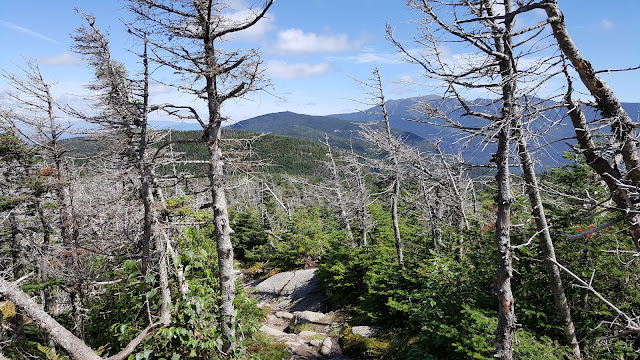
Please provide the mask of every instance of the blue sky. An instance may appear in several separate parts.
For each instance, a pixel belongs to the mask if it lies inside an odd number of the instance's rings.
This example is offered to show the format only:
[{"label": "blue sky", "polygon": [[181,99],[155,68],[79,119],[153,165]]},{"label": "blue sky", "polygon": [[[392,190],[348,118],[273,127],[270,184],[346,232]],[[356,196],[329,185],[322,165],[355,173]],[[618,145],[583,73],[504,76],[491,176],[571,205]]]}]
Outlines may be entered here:
[{"label": "blue sky", "polygon": [[[363,100],[362,88],[352,79],[366,80],[375,66],[379,66],[385,85],[386,96],[390,99],[422,95],[432,92],[431,88],[403,83],[402,79],[420,82],[419,69],[400,60],[385,37],[385,25],[388,21],[401,39],[410,39],[416,25],[409,22],[419,17],[400,0],[277,0],[266,20],[261,21],[256,27],[228,46],[260,47],[273,85],[270,91],[275,96],[264,93],[254,95],[250,100],[230,103],[223,110],[234,122],[269,112],[288,111],[319,115],[354,111],[366,107],[352,100]],[[84,93],[83,85],[90,81],[92,72],[71,52],[69,35],[81,24],[81,17],[72,10],[76,7],[94,14],[102,28],[110,30],[114,57],[127,63],[132,71],[139,69],[136,57],[127,50],[136,50],[136,44],[122,29],[121,21],[128,21],[130,15],[123,8],[127,2],[119,0],[92,1],[88,0],[0,0],[0,68],[15,73],[23,58],[37,59],[46,78],[58,84],[53,88],[60,101],[78,102],[78,96]],[[640,0],[624,0],[607,2],[592,0],[560,0],[571,34],[585,56],[593,62],[595,69],[625,68],[640,65],[640,20]],[[604,75],[622,101],[640,102],[640,71]],[[152,88],[154,102],[194,102],[190,98],[178,96],[165,86],[156,83]],[[159,80],[166,80],[168,75],[158,71]],[[237,4],[256,0],[232,0]],[[0,92],[6,88],[0,79]]]}]

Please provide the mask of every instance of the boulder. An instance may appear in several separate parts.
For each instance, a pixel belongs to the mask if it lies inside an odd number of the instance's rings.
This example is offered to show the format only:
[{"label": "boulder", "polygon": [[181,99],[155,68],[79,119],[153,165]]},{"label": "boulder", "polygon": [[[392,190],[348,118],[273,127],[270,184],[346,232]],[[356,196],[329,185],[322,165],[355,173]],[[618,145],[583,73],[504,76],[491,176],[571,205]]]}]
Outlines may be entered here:
[{"label": "boulder", "polygon": [[290,308],[294,311],[299,310],[319,310],[325,307],[323,298],[319,288],[319,280],[316,275],[316,269],[306,269],[280,273],[274,275],[256,285],[254,293],[261,301],[265,301],[273,303],[280,308]]},{"label": "boulder", "polygon": [[270,336],[275,337],[280,337],[290,335],[280,330],[273,328],[270,327],[266,325],[262,325],[260,329],[260,331]]},{"label": "boulder", "polygon": [[301,331],[298,335],[301,337],[306,338],[310,338],[314,336],[318,335],[318,333],[313,331]]},{"label": "boulder", "polygon": [[279,318],[284,319],[289,319],[287,320],[293,319],[294,315],[288,312],[283,311],[279,311],[274,314],[274,315]]},{"label": "boulder", "polygon": [[323,340],[318,339],[314,339],[314,340],[309,341],[310,344],[315,347],[319,347],[323,344]]},{"label": "boulder", "polygon": [[326,319],[327,314],[319,312],[309,311],[302,311],[298,312],[294,312],[296,323],[321,323],[321,319],[322,321],[325,317]]},{"label": "boulder", "polygon": [[322,343],[322,346],[320,352],[322,355],[327,356],[331,355],[332,345],[333,345],[331,340],[328,336],[327,339],[326,337]]},{"label": "boulder", "polygon": [[355,334],[360,335],[366,338],[370,337],[378,331],[381,329],[379,327],[367,326],[353,326],[351,329],[352,333]]}]

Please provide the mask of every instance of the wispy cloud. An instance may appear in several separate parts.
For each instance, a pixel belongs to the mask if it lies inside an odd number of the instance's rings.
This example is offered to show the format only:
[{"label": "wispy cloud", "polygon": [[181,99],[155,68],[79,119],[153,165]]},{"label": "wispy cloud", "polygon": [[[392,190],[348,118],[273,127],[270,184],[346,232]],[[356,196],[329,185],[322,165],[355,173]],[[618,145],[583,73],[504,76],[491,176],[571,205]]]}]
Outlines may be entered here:
[{"label": "wispy cloud", "polygon": [[[231,39],[236,40],[246,40],[251,41],[260,40],[265,37],[266,33],[276,28],[274,15],[266,16],[260,20],[253,26],[252,26],[247,29],[237,32],[230,36]],[[256,14],[251,10],[246,9],[244,10],[239,10],[228,15],[231,21],[236,24],[243,23],[248,19],[252,18]]]},{"label": "wispy cloud", "polygon": [[27,35],[30,36],[44,40],[51,43],[58,44],[58,41],[55,40],[44,35],[24,27],[17,25],[13,23],[2,20],[0,20],[0,25],[1,25],[7,28]]},{"label": "wispy cloud", "polygon": [[296,63],[292,64],[281,61],[276,60],[268,62],[267,66],[267,71],[273,78],[303,78],[319,76],[325,73],[329,68],[329,63],[310,64],[304,63]]},{"label": "wispy cloud", "polygon": [[278,32],[278,39],[275,47],[278,52],[291,54],[312,53],[332,53],[349,51],[358,48],[358,44],[350,40],[347,35],[343,34],[329,35],[319,35],[311,32],[307,33],[300,29],[293,28]]},{"label": "wispy cloud", "polygon": [[611,20],[607,19],[603,19],[599,24],[599,27],[603,30],[610,30],[614,28],[614,24]]},{"label": "wispy cloud", "polygon": [[356,63],[366,63],[389,64],[393,64],[400,63],[402,59],[398,55],[390,53],[380,53],[376,52],[372,49],[369,48],[354,56],[348,58]]},{"label": "wispy cloud", "polygon": [[47,65],[58,66],[72,66],[80,64],[84,61],[77,56],[67,53],[57,55],[49,56],[42,56],[36,58],[39,63]]}]

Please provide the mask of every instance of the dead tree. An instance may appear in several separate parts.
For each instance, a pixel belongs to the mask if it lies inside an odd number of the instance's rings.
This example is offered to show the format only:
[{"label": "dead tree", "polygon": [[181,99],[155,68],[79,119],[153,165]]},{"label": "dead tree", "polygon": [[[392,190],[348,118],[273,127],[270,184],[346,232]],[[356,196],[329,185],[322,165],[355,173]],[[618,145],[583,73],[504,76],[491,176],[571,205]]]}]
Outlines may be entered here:
[{"label": "dead tree", "polygon": [[564,15],[561,11],[556,0],[540,1],[530,6],[545,9],[548,16],[547,20],[560,49],[573,66],[581,80],[595,100],[595,107],[600,111],[602,116],[610,125],[613,141],[612,151],[620,154],[624,165],[624,174],[617,167],[614,160],[607,159],[596,147],[592,139],[592,135],[580,105],[577,101],[572,98],[572,87],[571,80],[567,71],[568,89],[565,99],[565,104],[568,110],[568,114],[573,124],[580,149],[578,149],[585,157],[589,166],[596,172],[607,185],[611,193],[612,198],[624,216],[637,251],[640,251],[640,213],[636,207],[637,200],[632,193],[638,193],[636,189],[640,188],[640,155],[638,151],[637,138],[633,131],[636,127],[631,118],[622,107],[621,103],[606,82],[601,78],[588,60],[584,58],[570,36],[564,21]]},{"label": "dead tree", "polygon": [[378,69],[374,68],[373,75],[369,82],[359,82],[367,88],[366,93],[370,98],[367,104],[379,108],[380,113],[376,115],[381,116],[383,124],[381,129],[371,127],[377,123],[365,124],[361,126],[360,136],[384,152],[389,165],[385,166],[383,170],[389,170],[391,185],[389,190],[391,203],[391,215],[398,263],[401,269],[405,269],[402,240],[398,218],[398,202],[400,197],[401,175],[402,171],[398,151],[402,141],[394,136],[391,131],[389,116],[386,106],[386,101],[383,89],[382,82]]},{"label": "dead tree", "polygon": [[143,66],[143,78],[139,81],[129,79],[127,70],[123,64],[112,58],[108,39],[96,23],[95,16],[78,11],[86,22],[85,26],[79,27],[73,35],[73,50],[86,58],[96,74],[94,81],[88,88],[97,93],[95,100],[98,110],[97,115],[88,115],[69,109],[70,113],[87,121],[101,125],[113,136],[118,143],[123,142],[121,153],[125,168],[133,167],[138,175],[140,186],[139,192],[144,206],[141,243],[142,251],[141,272],[143,277],[147,275],[151,255],[152,239],[156,239],[155,249],[158,254],[158,268],[162,302],[160,310],[160,323],[169,324],[171,301],[168,285],[168,266],[166,256],[168,246],[164,242],[164,237],[153,232],[153,226],[158,221],[153,196],[153,162],[149,155],[148,115],[150,111],[149,96],[149,66],[147,44],[145,36],[140,36],[143,42],[144,49],[141,55]]},{"label": "dead tree", "polygon": [[329,138],[327,134],[325,134],[325,142],[323,143],[327,148],[327,155],[329,159],[328,165],[330,169],[332,178],[333,186],[334,191],[337,197],[338,207],[340,211],[340,216],[345,225],[345,228],[347,232],[347,237],[350,243],[353,243],[353,234],[351,228],[351,218],[348,214],[347,210],[347,206],[344,198],[341,180],[331,146],[329,142]]},{"label": "dead tree", "polygon": [[[510,143],[514,140],[527,178],[531,204],[541,235],[543,255],[547,258],[554,256],[550,237],[544,235],[548,231],[537,189],[533,163],[527,150],[523,124],[545,110],[529,107],[528,100],[536,91],[536,86],[559,73],[555,67],[558,63],[558,59],[548,55],[526,68],[519,64],[520,59],[543,53],[551,45],[537,45],[538,37],[546,26],[546,22],[522,29],[515,29],[515,20],[518,15],[531,10],[530,4],[518,2],[516,7],[510,0],[502,1],[481,0],[456,3],[411,0],[407,3],[425,15],[420,37],[416,39],[423,50],[422,54],[408,51],[393,36],[393,29],[387,28],[390,39],[409,60],[421,66],[426,77],[441,81],[450,95],[457,99],[465,115],[485,120],[488,124],[481,126],[465,126],[451,121],[440,111],[424,104],[425,115],[444,118],[444,125],[454,127],[473,135],[479,134],[496,143],[497,149],[492,159],[497,168],[496,181],[498,187],[496,199],[497,209],[495,238],[498,249],[497,280],[496,287],[499,303],[499,321],[496,333],[496,357],[512,360],[516,321],[511,284],[513,268],[513,247],[510,240],[510,208],[513,201],[509,169]],[[548,261],[547,269],[558,309],[564,324],[568,344],[572,349],[575,358],[581,358],[557,267]],[[441,49],[441,41],[461,41],[475,49],[476,53],[461,60],[446,59]],[[464,90],[483,88],[494,94],[499,101],[482,100],[470,101],[464,97]]]},{"label": "dead tree", "polygon": [[[45,80],[37,63],[26,61],[24,67],[20,67],[22,74],[13,74],[3,70],[2,75],[7,81],[11,89],[7,96],[13,106],[3,114],[4,121],[18,134],[32,145],[43,159],[43,165],[38,174],[43,182],[38,188],[36,207],[41,226],[44,231],[42,249],[49,248],[55,244],[61,244],[64,257],[64,270],[69,276],[63,276],[66,284],[64,289],[71,297],[71,303],[74,308],[80,308],[83,300],[81,262],[76,251],[80,247],[78,227],[73,200],[73,186],[65,155],[66,150],[60,144],[61,137],[68,132],[71,125],[61,119],[59,106],[52,94],[51,88],[53,84]],[[49,254],[41,258],[40,273],[44,281],[53,276],[50,265],[44,260],[51,257],[51,251],[45,251]],[[78,310],[74,316],[76,332],[80,336],[83,332],[83,318]],[[49,295],[50,289],[46,287],[42,289],[42,296],[45,301],[45,308],[49,309],[53,306]],[[57,214],[51,214],[42,205],[48,201],[57,203]]]},{"label": "dead tree", "polygon": [[220,326],[223,336],[222,352],[227,353],[235,348],[235,314],[233,302],[235,295],[235,277],[233,267],[233,249],[230,237],[232,230],[229,223],[224,176],[224,161],[221,149],[222,106],[227,100],[236,99],[259,89],[263,84],[260,55],[257,50],[224,50],[219,43],[237,32],[250,28],[263,18],[274,1],[270,0],[264,1],[261,7],[251,10],[249,16],[240,20],[234,20],[226,15],[227,3],[201,0],[192,1],[148,0],[132,0],[130,9],[136,14],[150,36],[155,55],[154,60],[187,78],[193,86],[181,88],[206,101],[208,113],[206,121],[200,121],[209,152],[209,165],[208,174],[212,198],[221,290],[220,315]]},{"label": "dead tree", "polygon": [[361,159],[354,151],[352,142],[350,139],[350,151],[346,153],[343,159],[346,164],[344,168],[348,175],[346,180],[348,183],[348,188],[352,189],[352,201],[356,216],[353,218],[357,220],[358,226],[360,233],[360,246],[365,246],[369,245],[368,234],[373,225],[373,221],[368,208],[375,200],[370,192],[366,177],[369,170],[361,161]]},{"label": "dead tree", "polygon": [[0,278],[0,295],[8,299],[24,310],[25,314],[27,315],[50,335],[55,343],[65,350],[73,359],[80,360],[98,360],[102,359],[115,360],[122,360],[127,359],[137,346],[141,343],[149,336],[155,333],[158,324],[152,324],[147,327],[118,354],[105,358],[99,356],[81,339],[70,332],[60,324],[37,304],[30,296],[20,289],[19,284],[23,279],[18,279],[14,282],[9,282],[4,279]]}]

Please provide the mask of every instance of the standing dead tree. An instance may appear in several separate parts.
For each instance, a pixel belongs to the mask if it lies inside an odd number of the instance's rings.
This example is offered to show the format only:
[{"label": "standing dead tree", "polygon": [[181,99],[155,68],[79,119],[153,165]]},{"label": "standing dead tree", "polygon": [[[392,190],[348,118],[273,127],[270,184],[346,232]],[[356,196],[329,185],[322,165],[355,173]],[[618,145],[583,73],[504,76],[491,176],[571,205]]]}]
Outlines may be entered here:
[{"label": "standing dead tree", "polygon": [[[6,79],[11,90],[6,97],[10,108],[2,113],[3,120],[13,131],[31,144],[43,160],[42,166],[38,174],[41,181],[34,196],[34,203],[42,232],[42,241],[36,241],[41,255],[39,265],[40,276],[45,282],[57,276],[65,281],[64,290],[70,295],[72,307],[80,314],[83,295],[82,286],[84,278],[81,270],[82,266],[78,251],[80,249],[78,225],[74,205],[72,176],[65,156],[66,150],[60,143],[62,136],[68,132],[71,125],[61,118],[59,105],[54,98],[52,88],[54,84],[45,80],[37,63],[26,61],[25,66],[20,68],[21,74],[13,74],[3,70],[2,76]],[[43,287],[42,292],[45,309],[50,310],[53,306],[50,287]],[[47,260],[56,256],[65,266],[55,270]],[[82,316],[74,317],[76,333],[82,335]],[[46,209],[51,207],[46,204],[55,204],[53,211]]]},{"label": "standing dead tree", "polygon": [[[409,0],[408,5],[420,11],[423,16],[420,36],[416,39],[422,53],[411,52],[394,38],[392,28],[388,28],[389,38],[409,60],[421,66],[426,77],[441,82],[449,95],[457,100],[465,116],[485,120],[485,125],[465,126],[451,121],[437,109],[423,103],[423,109],[426,116],[444,117],[446,126],[451,126],[475,135],[481,135],[498,146],[492,161],[497,166],[496,182],[498,187],[496,199],[497,209],[495,238],[498,250],[496,293],[499,301],[499,320],[496,332],[496,358],[512,359],[516,328],[515,305],[511,287],[513,268],[513,247],[510,240],[511,204],[514,200],[509,172],[510,144],[516,141],[516,150],[525,174],[531,204],[541,240],[543,256],[550,259],[555,257],[539,194],[532,159],[527,149],[528,130],[531,123],[547,110],[544,100],[531,105],[537,91],[544,82],[558,74],[558,58],[548,54],[553,46],[539,41],[547,21],[525,28],[517,28],[515,17],[530,10],[530,3],[485,0],[453,2]],[[555,301],[565,327],[566,340],[576,359],[581,356],[557,266],[548,259],[546,265]],[[448,58],[442,47],[448,41],[465,43],[476,51],[459,58]],[[470,101],[464,95],[474,89],[486,89],[489,99]],[[533,58],[530,65],[522,59]]]},{"label": "standing dead tree", "polygon": [[[103,126],[115,139],[116,143],[123,143],[120,154],[123,160],[123,171],[128,172],[133,168],[140,182],[139,194],[144,207],[141,244],[142,250],[142,277],[147,275],[151,256],[152,240],[155,239],[155,249],[158,254],[158,270],[162,301],[160,312],[160,322],[167,325],[170,321],[171,299],[168,284],[168,266],[165,254],[169,245],[164,244],[162,235],[153,233],[153,226],[158,220],[154,203],[153,188],[154,179],[153,172],[153,159],[149,158],[148,114],[150,110],[149,99],[149,69],[147,44],[144,36],[140,36],[144,42],[144,50],[141,56],[144,69],[143,78],[139,81],[129,79],[127,70],[123,64],[112,58],[108,39],[96,23],[95,17],[78,10],[87,24],[79,28],[72,36],[73,42],[73,50],[86,58],[95,71],[94,83],[87,87],[98,95],[94,97],[98,110],[96,115],[87,115],[69,108],[69,112],[82,119]],[[150,318],[149,323],[153,322]]]},{"label": "standing dead tree", "polygon": [[217,246],[221,292],[220,313],[220,326],[223,336],[222,353],[228,353],[235,348],[235,312],[233,302],[235,295],[235,277],[233,269],[233,249],[230,237],[232,230],[229,223],[224,176],[224,161],[221,148],[222,105],[229,100],[240,98],[251,92],[259,90],[264,84],[260,53],[255,49],[245,50],[224,50],[221,43],[233,35],[254,25],[266,15],[275,0],[266,0],[257,8],[248,10],[249,15],[237,21],[229,13],[229,6],[226,1],[186,0],[131,0],[130,9],[138,16],[141,26],[146,26],[143,32],[149,34],[155,61],[183,76],[189,85],[178,87],[206,101],[208,115],[205,121],[200,121],[209,152],[209,165],[208,174],[214,214],[215,235]]},{"label": "standing dead tree", "polygon": [[588,60],[584,58],[570,36],[564,21],[564,16],[556,0],[539,1],[530,6],[545,10],[548,16],[547,21],[550,25],[554,36],[561,51],[571,63],[581,80],[595,100],[595,106],[601,113],[603,120],[610,124],[613,140],[608,150],[620,154],[621,162],[624,166],[624,173],[618,169],[615,159],[607,158],[602,150],[595,146],[592,133],[588,125],[583,111],[578,101],[572,98],[572,85],[569,73],[565,72],[569,84],[565,99],[565,104],[574,127],[579,146],[577,150],[585,156],[587,163],[601,178],[606,184],[616,205],[623,214],[637,251],[640,251],[640,213],[637,208],[637,189],[640,189],[640,153],[638,152],[637,137],[634,130],[637,126],[622,107],[621,103],[607,83],[601,78]]},{"label": "standing dead tree", "polygon": [[[12,283],[0,278],[0,295],[10,300],[23,310],[27,315],[50,335],[55,343],[59,345],[75,360],[95,360],[106,359],[99,356],[81,339],[73,334],[60,324],[37,304],[30,296],[20,289],[19,284],[22,278]],[[145,340],[149,335],[153,334],[158,324],[152,324],[146,328],[119,353],[110,357],[105,358],[111,360],[122,360],[127,359],[137,346]]]},{"label": "standing dead tree", "polygon": [[381,161],[379,166],[390,173],[389,178],[391,182],[390,190],[391,210],[391,215],[398,263],[401,269],[405,269],[402,240],[398,218],[398,202],[400,198],[400,190],[402,174],[402,168],[399,157],[399,146],[404,143],[392,134],[389,116],[386,105],[386,101],[383,89],[381,77],[377,68],[375,68],[371,79],[367,82],[359,82],[367,88],[366,93],[369,97],[369,105],[379,108],[381,118],[384,123],[381,129],[373,127],[377,123],[373,123],[361,125],[360,136],[384,152],[390,165],[384,165]]},{"label": "standing dead tree", "polygon": [[331,146],[329,142],[329,138],[327,134],[325,134],[325,140],[323,144],[327,147],[327,157],[329,158],[328,165],[330,169],[333,183],[333,188],[337,198],[338,206],[340,210],[340,216],[345,225],[349,242],[353,243],[353,234],[351,228],[351,218],[348,213],[342,183],[341,185],[341,180]]}]

